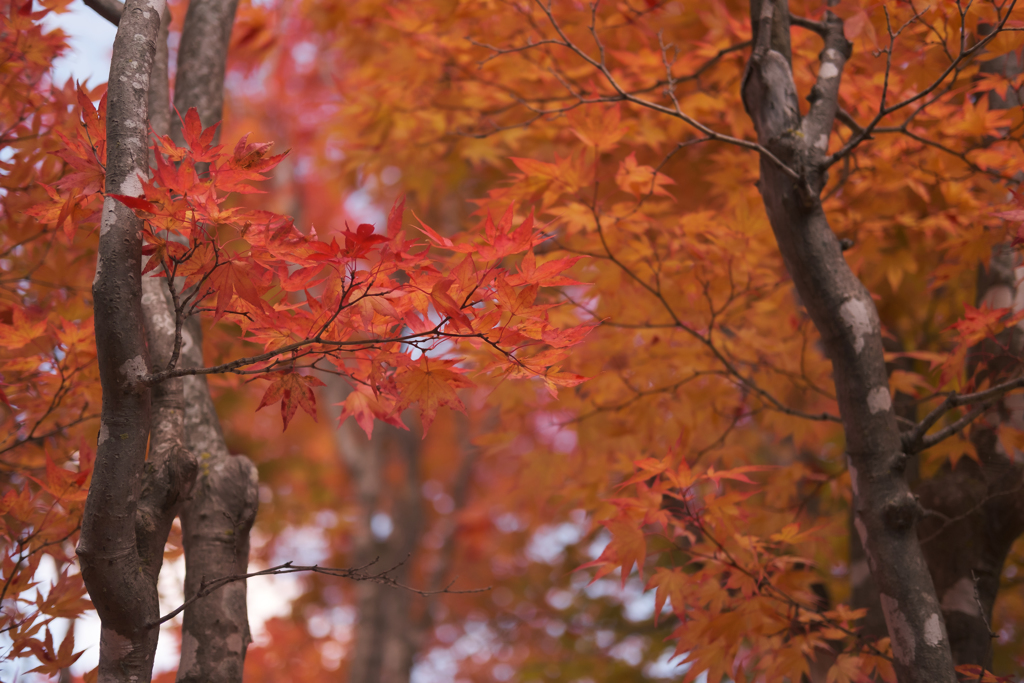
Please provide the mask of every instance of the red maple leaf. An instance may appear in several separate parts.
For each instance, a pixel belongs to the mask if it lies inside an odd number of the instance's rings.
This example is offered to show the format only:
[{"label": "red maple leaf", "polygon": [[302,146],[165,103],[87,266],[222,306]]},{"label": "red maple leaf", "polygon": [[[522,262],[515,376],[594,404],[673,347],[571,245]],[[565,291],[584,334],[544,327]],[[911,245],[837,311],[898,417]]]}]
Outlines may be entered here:
[{"label": "red maple leaf", "polygon": [[283,424],[285,430],[299,406],[316,420],[316,403],[313,387],[324,386],[324,382],[313,376],[301,375],[292,371],[281,371],[261,379],[269,379],[271,382],[256,411],[280,401]]}]

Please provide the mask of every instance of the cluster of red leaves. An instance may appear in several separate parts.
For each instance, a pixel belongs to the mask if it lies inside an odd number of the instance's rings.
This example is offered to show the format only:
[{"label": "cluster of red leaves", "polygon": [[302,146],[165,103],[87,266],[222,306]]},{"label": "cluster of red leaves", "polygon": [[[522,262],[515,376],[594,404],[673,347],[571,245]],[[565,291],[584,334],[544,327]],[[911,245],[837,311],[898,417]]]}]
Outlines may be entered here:
[{"label": "cluster of red leaves", "polygon": [[44,32],[40,22],[48,12],[66,3],[43,2],[43,10],[35,11],[31,2],[6,3],[0,14],[0,203],[0,482],[0,632],[4,637],[3,659],[36,658],[35,671],[52,676],[78,659],[71,630],[56,644],[51,628],[55,619],[73,619],[90,607],[81,578],[73,564],[73,553],[92,466],[92,451],[84,445],[99,405],[90,306],[85,296],[96,259],[87,229],[79,236],[71,226],[87,227],[101,200],[98,183],[87,164],[78,163],[78,153],[95,153],[92,147],[82,148],[80,139],[95,131],[98,119],[94,109],[82,132],[75,104],[88,104],[90,95],[68,83],[58,88],[48,78],[52,62],[66,47],[61,31]]},{"label": "cluster of red leaves", "polygon": [[[367,223],[322,238],[312,229],[305,235],[285,216],[246,207],[233,196],[248,193],[283,159],[244,137],[230,150],[214,143],[214,128],[203,129],[194,110],[183,115],[184,147],[165,137],[155,141],[156,167],[137,193],[131,182],[117,198],[143,218],[147,274],[173,284],[180,321],[202,313],[236,332],[235,356],[217,369],[271,381],[259,407],[280,402],[285,427],[299,407],[315,416],[315,370],[345,375],[356,388],[346,402],[343,416],[353,416],[369,434],[375,418],[401,425],[400,412],[415,402],[426,427],[441,406],[462,407],[457,390],[472,384],[470,377],[531,378],[549,389],[577,384],[584,378],[560,370],[559,363],[590,328],[559,329],[550,319],[544,288],[572,281],[562,275],[577,259],[544,259],[532,251],[545,237],[529,215],[517,217],[510,207],[499,221],[483,216],[480,230],[454,243],[423,224],[431,246],[403,226],[404,200],[397,201],[382,231]],[[73,619],[90,607],[72,557],[91,471],[92,451],[83,445],[94,439],[99,400],[89,285],[93,274],[106,164],[105,91],[50,84],[49,69],[66,44],[59,30],[44,34],[39,24],[50,9],[35,12],[27,5],[7,7],[0,19],[1,50],[0,143],[5,151],[0,199],[0,415],[5,434],[0,444],[0,464],[5,484],[0,504],[0,629],[13,643],[4,658],[35,657],[41,673],[54,674],[75,661],[73,634],[55,645],[49,626],[57,618]],[[36,585],[42,557],[49,555],[57,569],[51,586]],[[173,361],[168,368],[151,368],[151,380],[183,372]]]},{"label": "cluster of red leaves", "polygon": [[[574,257],[539,263],[532,247],[546,239],[529,214],[516,227],[511,206],[497,223],[487,214],[480,229],[456,243],[424,224],[421,228],[434,247],[408,238],[403,227],[404,200],[395,201],[383,233],[368,223],[322,239],[313,228],[305,235],[286,216],[231,203],[231,195],[259,192],[250,184],[264,179],[285,155],[268,156],[270,144],[252,144],[243,136],[230,154],[214,144],[215,128],[203,129],[194,109],[183,117],[184,147],[179,147],[168,137],[158,138],[152,179],[140,178],[141,196],[112,195],[143,218],[147,273],[165,278],[174,288],[179,320],[205,311],[240,327],[240,339],[263,349],[218,366],[219,371],[261,376],[272,381],[259,407],[279,402],[285,427],[299,407],[315,416],[314,387],[321,383],[305,371],[321,370],[346,376],[357,389],[346,402],[343,417],[354,416],[369,435],[374,418],[401,426],[399,412],[416,402],[425,428],[442,405],[463,408],[455,390],[468,386],[467,359],[478,374],[500,377],[538,377],[550,388],[576,385],[584,378],[557,368],[569,348],[582,339],[590,327],[558,329],[547,318],[552,304],[539,300],[540,288],[574,282],[561,275],[579,259]],[[80,165],[99,163],[95,155],[82,154]],[[506,263],[519,257],[518,269]]]}]

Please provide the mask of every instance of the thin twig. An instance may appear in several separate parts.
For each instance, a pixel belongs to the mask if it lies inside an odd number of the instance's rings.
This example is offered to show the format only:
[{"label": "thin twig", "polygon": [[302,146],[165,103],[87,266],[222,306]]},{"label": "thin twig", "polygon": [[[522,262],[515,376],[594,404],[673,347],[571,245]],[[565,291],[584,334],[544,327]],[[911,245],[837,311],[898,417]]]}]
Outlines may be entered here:
[{"label": "thin twig", "polygon": [[388,586],[424,596],[440,594],[469,594],[489,591],[491,587],[460,590],[451,590],[452,581],[442,589],[425,591],[401,584],[388,575],[404,564],[404,560],[393,567],[377,574],[369,574],[364,571],[379,561],[379,557],[361,567],[351,568],[333,568],[316,565],[308,566],[294,565],[291,561],[260,571],[226,576],[208,581],[203,580],[196,594],[181,605],[154,622],[146,625],[148,629],[154,628],[178,615],[187,607],[202,598],[231,583],[248,579],[252,577],[307,572],[349,579],[355,581],[365,581]]}]

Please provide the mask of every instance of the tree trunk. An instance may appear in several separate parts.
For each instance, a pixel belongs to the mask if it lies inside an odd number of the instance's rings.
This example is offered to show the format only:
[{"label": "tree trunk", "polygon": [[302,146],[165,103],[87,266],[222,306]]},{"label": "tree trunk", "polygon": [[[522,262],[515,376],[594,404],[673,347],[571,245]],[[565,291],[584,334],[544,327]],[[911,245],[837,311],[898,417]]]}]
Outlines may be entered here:
[{"label": "tree trunk", "polygon": [[[353,530],[352,566],[361,566],[376,561],[372,570],[377,572],[396,567],[391,576],[401,583],[407,583],[411,560],[420,542],[423,516],[419,463],[421,432],[416,428],[406,431],[379,421],[375,424],[372,439],[368,439],[354,420],[348,420],[336,429],[336,439],[339,455],[351,479],[359,505],[359,516]],[[420,628],[413,614],[413,594],[372,582],[358,582],[355,587],[357,617],[352,648],[348,656],[348,683],[408,683],[420,639]],[[338,405],[350,391],[342,380],[330,379],[323,393],[330,420],[337,421],[341,411]],[[391,532],[385,535],[374,532],[374,516],[386,514],[391,523]]]},{"label": "tree trunk", "polygon": [[823,211],[819,194],[824,184],[823,161],[835,117],[842,71],[852,48],[843,36],[842,22],[828,11],[823,20],[825,44],[818,79],[809,97],[812,105],[806,117],[801,117],[790,62],[788,3],[782,0],[751,1],[754,46],[743,84],[743,101],[754,122],[760,144],[786,166],[761,154],[759,187],[774,234],[797,291],[819,333],[833,368],[837,397],[845,433],[848,462],[854,494],[854,525],[866,551],[869,568],[877,584],[894,655],[894,666],[900,682],[956,682],[950,648],[936,593],[915,533],[919,507],[903,475],[906,464],[888,386],[878,314],[870,294],[848,266]]},{"label": "tree trunk", "polygon": [[[185,421],[188,445],[199,461],[199,473],[193,496],[183,508],[181,517],[186,566],[185,599],[195,596],[203,583],[225,576],[246,573],[248,565],[250,532],[258,507],[257,470],[248,458],[229,454],[205,376],[184,377]],[[242,679],[245,654],[251,639],[247,617],[246,582],[237,580],[184,609],[181,659],[176,680],[209,683],[239,683]],[[186,15],[180,46],[174,98],[175,107],[181,116],[194,106],[205,128],[222,120],[223,88],[228,48],[238,0],[192,0]],[[204,367],[201,326],[195,317],[183,326],[182,367]],[[171,116],[170,132],[177,145],[183,145],[180,117]]]},{"label": "tree trunk", "polygon": [[[1011,545],[1024,531],[1024,466],[999,443],[997,432],[1001,424],[1024,430],[1024,409],[1018,396],[1004,398],[972,426],[971,440],[981,462],[961,458],[956,467],[944,466],[938,474],[924,482],[908,478],[927,514],[918,524],[918,535],[940,602],[955,665],[974,664],[990,669],[992,664],[991,631],[992,611],[999,588],[999,578]],[[1011,247],[1001,245],[993,253],[989,268],[979,272],[977,305],[992,308],[1009,308],[1016,314],[1024,305],[1023,272]],[[1024,345],[1024,327],[1018,327],[1003,334],[996,343],[984,342],[972,351],[967,374],[971,376],[982,365],[978,378],[997,382],[1019,371]],[[860,632],[870,639],[885,635],[877,587],[867,573],[861,545],[855,535],[851,539],[852,606],[869,610]],[[981,72],[998,73],[1011,80],[1021,72],[1020,56],[1012,52],[981,64]],[[1005,97],[993,91],[988,94],[990,110],[1020,107],[1020,95],[1010,90]],[[913,411],[902,416],[916,422],[916,403]]]},{"label": "tree trunk", "polygon": [[[104,402],[98,459],[79,550],[88,587],[102,619],[100,681],[149,681],[159,629],[156,583],[170,526],[194,484],[199,454],[199,482],[181,513],[186,561],[186,597],[193,597],[205,581],[247,572],[250,532],[258,504],[256,469],[247,458],[228,454],[205,377],[170,378],[150,390],[136,379],[155,368],[164,369],[171,358],[178,315],[165,279],[141,276],[141,225],[132,212],[107,198],[94,291]],[[165,5],[126,5],[107,0],[89,5],[119,27],[113,55],[108,100],[108,193],[137,195],[142,192],[136,176],[145,172],[150,126],[157,135],[171,134],[182,145],[180,118],[170,115],[167,37],[170,17]],[[185,609],[179,681],[241,682],[245,651],[250,641],[244,582],[234,582]],[[220,120],[227,52],[237,0],[198,0],[190,4],[180,47],[175,106],[179,113],[196,106],[205,127]],[[196,318],[184,322],[180,363],[188,367],[203,367],[201,328]],[[123,526],[134,517],[133,537]],[[150,150],[149,165],[156,163]]]},{"label": "tree trunk", "polygon": [[[1024,429],[1024,406],[1018,394],[1002,399],[973,425],[970,437],[978,456],[978,462],[963,456],[954,468],[946,464],[936,476],[922,484],[918,492],[922,506],[932,513],[918,526],[924,552],[933,576],[948,630],[955,663],[980,665],[990,670],[992,662],[991,633],[992,611],[999,588],[1002,569],[1011,545],[1024,531],[1024,465],[1015,453],[1007,453],[997,435],[1002,424],[1018,430]],[[1020,280],[1024,274],[1013,249],[1007,246],[996,248],[988,269],[980,273],[978,302],[992,308],[1009,308],[1015,313],[1022,309],[1024,294]],[[995,383],[1020,373],[1020,359],[1024,351],[1024,328],[1018,326],[1003,333],[998,340],[984,342],[972,351],[968,364],[968,376],[981,364],[977,379]]]},{"label": "tree trunk", "polygon": [[[141,302],[141,224],[132,211],[108,196],[104,201],[96,275],[93,285],[96,336],[103,402],[95,468],[86,504],[78,550],[83,578],[102,622],[98,681],[150,681],[159,630],[151,626],[160,617],[156,581],[162,556],[162,545],[173,518],[173,504],[182,492],[169,487],[182,482],[171,477],[147,477],[144,490],[144,469],[151,471],[169,462],[172,450],[154,451],[154,462],[146,464],[150,426],[151,390],[139,381],[150,369]],[[108,92],[106,193],[140,196],[140,175],[147,176],[148,118],[148,93],[151,72],[165,4],[160,0],[129,0],[121,17],[113,48]]]}]

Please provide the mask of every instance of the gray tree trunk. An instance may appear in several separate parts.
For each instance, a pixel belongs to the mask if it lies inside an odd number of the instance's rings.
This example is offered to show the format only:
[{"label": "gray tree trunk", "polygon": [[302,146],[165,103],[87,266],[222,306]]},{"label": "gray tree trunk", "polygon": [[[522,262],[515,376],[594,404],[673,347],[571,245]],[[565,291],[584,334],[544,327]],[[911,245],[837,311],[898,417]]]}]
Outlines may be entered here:
[{"label": "gray tree trunk", "polygon": [[[336,440],[339,456],[351,479],[359,506],[359,516],[353,527],[353,546],[350,565],[361,566],[377,560],[372,569],[376,572],[398,566],[391,575],[400,583],[407,583],[412,558],[419,544],[423,529],[423,515],[419,464],[421,432],[415,427],[408,431],[377,421],[370,440],[353,420],[348,420],[336,429]],[[408,683],[422,636],[422,624],[414,615],[414,594],[371,582],[360,582],[354,587],[357,613],[353,644],[348,656],[348,683]],[[324,390],[323,399],[331,420],[336,422],[340,414],[339,404],[349,392],[343,381],[331,378]],[[385,538],[375,535],[371,525],[375,514],[388,514],[393,529]],[[388,480],[389,470],[402,472],[400,481]]]},{"label": "gray tree trunk", "polygon": [[[992,663],[992,615],[1004,564],[1011,545],[1024,531],[1024,466],[1018,453],[1007,453],[997,437],[1000,425],[1024,430],[1024,402],[1019,395],[1004,397],[973,425],[970,437],[981,462],[962,458],[955,469],[946,466],[934,479],[923,483],[919,491],[923,507],[939,514],[926,517],[918,530],[941,603],[956,664],[978,664],[990,670]],[[979,272],[977,303],[992,308],[1009,308],[1015,314],[1024,308],[1024,270],[1014,249],[1007,245],[995,248],[988,268]],[[1019,325],[1003,333],[996,343],[983,342],[971,352],[968,363],[968,376],[980,369],[977,377],[995,383],[1018,374],[1024,350],[1024,326]],[[1022,72],[1021,55],[1015,51],[981,64],[981,72],[999,74],[1011,80]],[[1007,109],[1021,106],[1020,94],[1010,89],[1005,96],[992,91],[988,95],[990,109]]]},{"label": "gray tree trunk", "polygon": [[[258,503],[255,467],[245,458],[228,454],[204,376],[168,379],[150,390],[138,379],[166,366],[172,356],[176,315],[166,279],[141,278],[141,225],[132,212],[110,198],[105,203],[94,292],[97,336],[104,400],[96,468],[84,518],[79,552],[85,581],[102,620],[99,681],[150,681],[160,618],[156,586],[166,540],[174,517],[181,511],[186,559],[186,597],[194,596],[203,582],[247,571],[250,531]],[[153,162],[148,133],[151,125],[157,135],[172,133],[181,145],[180,120],[171,114],[168,99],[168,14],[165,3],[97,1],[88,4],[118,26],[109,81],[107,193],[141,195],[139,179]],[[179,681],[239,682],[249,636],[244,582],[235,582],[186,608]],[[196,106],[205,126],[220,120],[227,51],[237,0],[199,0],[190,4],[181,44],[175,104],[180,113]],[[191,367],[203,366],[201,331],[197,320],[186,321],[181,363]]]},{"label": "gray tree trunk", "polygon": [[[1014,454],[1006,454],[996,435],[1001,424],[1024,430],[1024,406],[1019,395],[1004,398],[971,427],[971,440],[981,462],[961,458],[955,469],[946,465],[933,477],[920,483],[915,475],[907,477],[927,515],[918,523],[918,535],[941,605],[955,665],[974,664],[992,669],[992,642],[991,621],[1002,569],[1012,543],[1024,532],[1024,467]],[[994,251],[989,267],[979,272],[977,304],[993,308],[1009,308],[1015,313],[1024,308],[1024,272],[1013,249],[1002,245]],[[978,379],[988,378],[992,384],[1011,378],[1019,369],[1019,360],[1024,352],[1024,328],[1019,326],[1003,334],[997,343],[983,342],[970,353],[968,376],[980,368]],[[877,586],[868,573],[863,549],[857,536],[851,536],[851,559],[852,607],[869,609],[861,631],[868,639],[886,635]],[[1020,55],[1012,52],[981,64],[981,72],[1001,74],[1011,80],[1021,72]],[[1006,97],[995,92],[988,93],[990,109],[1005,109],[1020,106],[1019,94],[1010,90]],[[905,418],[916,421],[916,406]]]},{"label": "gray tree trunk", "polygon": [[824,45],[817,81],[810,94],[811,107],[806,117],[800,115],[790,56],[788,3],[783,0],[753,0],[750,7],[755,43],[743,85],[743,101],[754,122],[760,144],[786,166],[761,155],[759,187],[773,232],[797,291],[819,333],[833,368],[836,391],[845,433],[848,462],[854,493],[854,526],[865,549],[871,573],[877,583],[894,656],[894,666],[900,682],[956,682],[950,647],[938,599],[915,532],[919,509],[904,477],[906,462],[888,388],[879,318],[872,297],[848,266],[823,211],[819,195],[824,183],[824,157],[838,107],[838,92],[844,66],[852,48],[843,35],[841,20],[826,11]]},{"label": "gray tree trunk", "polygon": [[[98,678],[101,683],[150,681],[159,630],[151,626],[160,617],[156,581],[162,559],[163,545],[177,506],[189,484],[187,461],[179,466],[180,450],[155,442],[151,462],[146,461],[150,433],[151,391],[139,380],[151,371],[141,300],[141,224],[132,211],[110,197],[104,201],[96,275],[93,285],[96,337],[103,401],[95,468],[83,517],[78,553],[84,580],[102,622]],[[139,176],[147,176],[149,83],[165,5],[161,0],[129,0],[120,21],[113,48],[108,94],[106,193],[139,196],[142,189]]]}]

